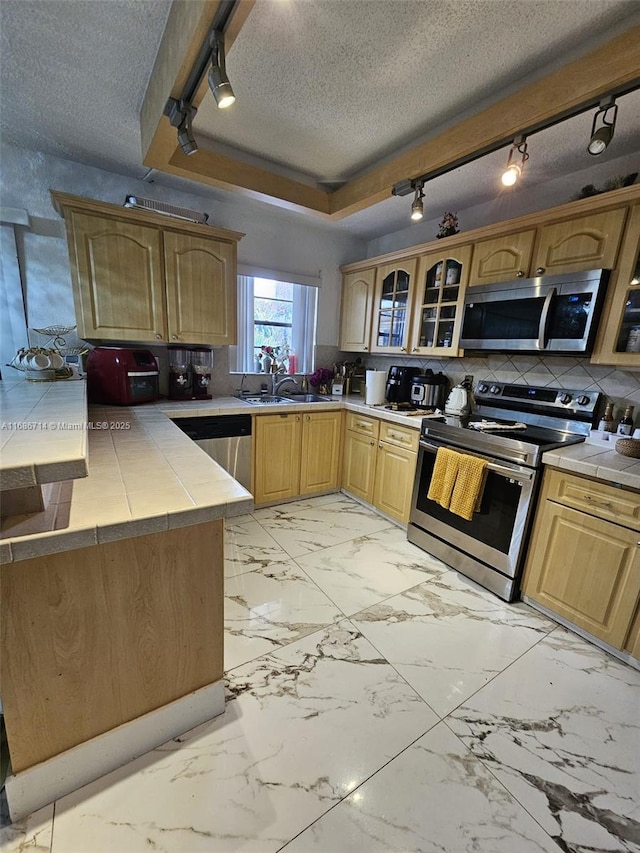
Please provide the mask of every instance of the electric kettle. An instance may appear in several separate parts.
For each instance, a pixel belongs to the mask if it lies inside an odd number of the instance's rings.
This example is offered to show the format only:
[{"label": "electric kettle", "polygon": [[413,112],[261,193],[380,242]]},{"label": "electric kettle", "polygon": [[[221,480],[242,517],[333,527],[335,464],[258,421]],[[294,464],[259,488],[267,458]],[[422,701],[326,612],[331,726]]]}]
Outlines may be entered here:
[{"label": "electric kettle", "polygon": [[472,388],[473,384],[473,376],[466,376],[457,386],[455,386],[451,391],[445,404],[445,415],[461,417],[469,416],[472,412],[473,402]]}]

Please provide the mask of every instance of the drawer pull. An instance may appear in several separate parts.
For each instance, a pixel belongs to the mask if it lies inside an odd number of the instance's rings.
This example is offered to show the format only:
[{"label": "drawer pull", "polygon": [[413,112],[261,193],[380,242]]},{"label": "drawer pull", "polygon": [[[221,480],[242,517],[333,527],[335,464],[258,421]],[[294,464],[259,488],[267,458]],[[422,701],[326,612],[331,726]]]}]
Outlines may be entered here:
[{"label": "drawer pull", "polygon": [[613,505],[609,502],[599,501],[592,497],[591,495],[585,494],[584,499],[592,504],[597,507],[614,511]]}]

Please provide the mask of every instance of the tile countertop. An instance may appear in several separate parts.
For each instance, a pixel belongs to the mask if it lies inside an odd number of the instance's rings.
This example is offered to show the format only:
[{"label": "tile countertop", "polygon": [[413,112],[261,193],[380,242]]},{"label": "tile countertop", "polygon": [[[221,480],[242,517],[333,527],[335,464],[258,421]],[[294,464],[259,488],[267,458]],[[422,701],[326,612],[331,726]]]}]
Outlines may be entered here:
[{"label": "tile countertop", "polygon": [[85,427],[87,418],[86,385],[85,381],[49,382],[30,382],[20,376],[0,381],[0,489],[14,489],[87,476],[87,433]]},{"label": "tile countertop", "polygon": [[640,490],[640,459],[623,456],[614,449],[614,443],[611,450],[603,443],[591,443],[587,440],[583,443],[573,445],[566,448],[547,451],[542,458],[544,464],[556,468],[587,476],[615,484]]}]

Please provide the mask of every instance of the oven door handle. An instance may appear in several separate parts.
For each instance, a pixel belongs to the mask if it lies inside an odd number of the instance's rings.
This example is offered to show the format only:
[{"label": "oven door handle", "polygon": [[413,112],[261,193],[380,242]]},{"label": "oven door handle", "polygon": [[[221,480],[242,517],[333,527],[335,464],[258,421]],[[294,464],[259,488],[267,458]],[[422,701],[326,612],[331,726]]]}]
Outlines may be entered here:
[{"label": "oven door handle", "polygon": [[545,299],[539,322],[538,339],[537,345],[539,350],[544,350],[547,342],[547,332],[548,318],[552,300],[557,295],[557,291],[555,287],[551,287],[548,292]]},{"label": "oven door handle", "polygon": [[[525,471],[519,468],[516,470],[487,460],[487,469],[502,476],[508,477],[520,481],[532,481],[535,472]],[[440,447],[421,440],[419,444],[422,448],[436,452]],[[465,451],[456,451],[463,453]]]}]

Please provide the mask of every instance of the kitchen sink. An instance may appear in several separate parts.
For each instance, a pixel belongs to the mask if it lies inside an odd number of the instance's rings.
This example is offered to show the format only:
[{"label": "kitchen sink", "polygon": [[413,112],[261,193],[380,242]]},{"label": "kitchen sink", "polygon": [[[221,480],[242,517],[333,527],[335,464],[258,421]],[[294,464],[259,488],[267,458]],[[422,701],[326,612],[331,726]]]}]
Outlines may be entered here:
[{"label": "kitchen sink", "polygon": [[311,393],[293,393],[287,396],[290,401],[300,403],[329,402],[331,402],[331,398],[326,396],[319,395]]},{"label": "kitchen sink", "polygon": [[291,398],[271,395],[254,395],[250,396],[243,396],[241,399],[251,404],[257,405],[280,404],[285,404],[294,402]]}]

